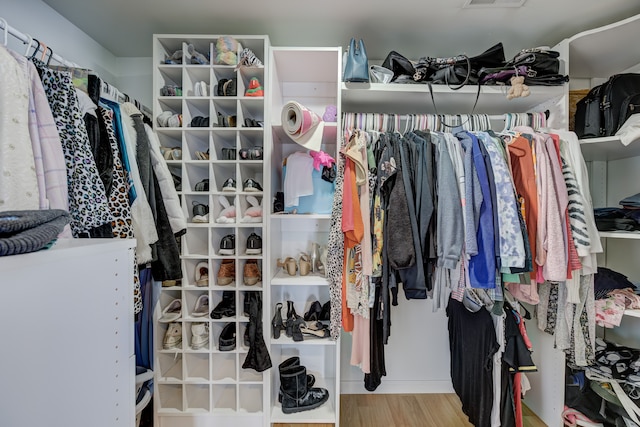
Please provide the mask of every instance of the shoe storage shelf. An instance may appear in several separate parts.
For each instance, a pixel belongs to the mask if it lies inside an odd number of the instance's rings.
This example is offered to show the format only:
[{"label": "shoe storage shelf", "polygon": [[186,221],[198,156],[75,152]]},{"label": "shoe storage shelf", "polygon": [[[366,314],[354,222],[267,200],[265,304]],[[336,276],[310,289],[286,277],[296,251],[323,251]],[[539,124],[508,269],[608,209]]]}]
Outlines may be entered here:
[{"label": "shoe storage shelf", "polygon": [[[302,317],[324,305],[329,308],[329,283],[325,277],[321,259],[328,240],[331,205],[326,212],[288,213],[275,212],[272,203],[269,208],[269,257],[265,264],[269,299],[269,320],[270,352],[274,367],[269,371],[270,379],[269,405],[270,423],[326,423],[339,425],[340,397],[340,344],[317,330],[315,335],[310,332],[296,336],[295,326],[292,336],[288,336],[287,331],[276,327],[278,338],[274,338],[273,321],[281,319],[286,325],[288,314],[293,318],[292,311]],[[281,121],[282,108],[290,101],[296,101],[322,117],[327,105],[337,106],[339,119],[340,92],[341,48],[272,47],[268,82],[271,125],[269,153],[269,200],[274,201],[277,192],[284,191],[283,163],[288,156],[298,151],[307,152],[306,148],[298,144],[284,132]],[[315,382],[312,387],[328,390],[328,400],[311,409],[293,413],[285,413],[278,397],[282,386],[282,376],[278,365],[297,357],[308,375],[313,375]],[[321,149],[336,159],[339,134],[339,123],[325,122]],[[308,255],[315,268],[309,269],[300,259],[302,254]],[[328,320],[321,322],[328,326]]]},{"label": "shoe storage shelf", "polygon": [[[187,232],[180,238],[183,279],[173,286],[162,285],[155,315],[155,425],[160,427],[208,425],[231,426],[265,426],[270,408],[268,393],[269,373],[242,368],[249,349],[243,338],[250,321],[243,305],[249,292],[265,292],[262,274],[268,251],[262,249],[262,240],[267,238],[265,195],[262,187],[266,178],[264,154],[265,138],[269,123],[265,99],[270,87],[265,87],[269,66],[269,40],[267,36],[231,36],[238,43],[220,54],[219,40],[227,35],[153,35],[154,127],[179,194],[182,207],[188,219]],[[218,58],[239,58],[245,47],[262,63],[257,66],[237,66],[234,59],[220,66]],[[263,306],[264,336],[268,339],[268,308]]]}]

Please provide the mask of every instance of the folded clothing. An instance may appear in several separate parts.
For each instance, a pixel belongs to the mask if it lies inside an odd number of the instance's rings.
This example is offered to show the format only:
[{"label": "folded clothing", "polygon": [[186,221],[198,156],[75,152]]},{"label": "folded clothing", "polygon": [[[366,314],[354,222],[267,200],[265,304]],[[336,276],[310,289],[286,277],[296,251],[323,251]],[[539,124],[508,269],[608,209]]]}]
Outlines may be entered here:
[{"label": "folded clothing", "polygon": [[594,209],[594,213],[596,226],[599,231],[636,231],[640,230],[640,212],[634,209],[629,209],[609,207],[599,208]]},{"label": "folded clothing", "polygon": [[42,249],[54,241],[63,229],[65,225],[69,223],[71,219],[70,215],[67,211],[58,209],[52,209],[50,210],[25,210],[0,212],[0,256],[13,255],[32,252]]},{"label": "folded clothing", "polygon": [[635,285],[623,274],[605,267],[598,267],[597,272],[594,276],[594,289],[595,299],[601,299],[606,298],[611,291],[618,289],[635,288]]}]

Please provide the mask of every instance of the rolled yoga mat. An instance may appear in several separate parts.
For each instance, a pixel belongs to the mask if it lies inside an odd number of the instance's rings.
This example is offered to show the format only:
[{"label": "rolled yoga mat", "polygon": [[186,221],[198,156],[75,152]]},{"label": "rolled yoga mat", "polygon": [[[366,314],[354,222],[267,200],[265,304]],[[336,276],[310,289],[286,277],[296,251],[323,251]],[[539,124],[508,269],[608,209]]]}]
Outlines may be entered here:
[{"label": "rolled yoga mat", "polygon": [[290,138],[300,145],[310,150],[319,151],[321,148],[324,123],[321,118],[317,114],[295,101],[290,101],[283,106],[281,118],[283,129]]}]

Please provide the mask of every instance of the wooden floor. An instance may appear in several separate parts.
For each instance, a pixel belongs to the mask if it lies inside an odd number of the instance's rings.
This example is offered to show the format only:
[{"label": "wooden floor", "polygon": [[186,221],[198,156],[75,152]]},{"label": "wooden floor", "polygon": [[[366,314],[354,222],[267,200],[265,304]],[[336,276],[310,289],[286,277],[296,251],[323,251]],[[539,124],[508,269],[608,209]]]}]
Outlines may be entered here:
[{"label": "wooden floor", "polygon": [[[460,402],[455,394],[392,394],[388,395],[376,394],[365,394],[361,395],[341,395],[340,427],[468,427],[472,426],[462,412]],[[545,427],[547,426],[524,406],[524,427]],[[274,424],[278,427],[332,427],[334,424]]]}]

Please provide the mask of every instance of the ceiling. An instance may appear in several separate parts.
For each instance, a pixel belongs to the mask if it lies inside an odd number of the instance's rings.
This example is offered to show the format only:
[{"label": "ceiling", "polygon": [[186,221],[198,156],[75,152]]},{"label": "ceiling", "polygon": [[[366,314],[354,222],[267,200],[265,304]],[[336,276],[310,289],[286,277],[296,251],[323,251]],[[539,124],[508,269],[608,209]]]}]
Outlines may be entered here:
[{"label": "ceiling", "polygon": [[503,42],[507,58],[524,48],[555,44],[561,40],[584,30],[611,23],[640,13],[640,0],[527,0],[521,8],[462,8],[465,0],[326,0],[320,1],[298,0],[229,0],[225,2],[207,0],[42,0],[118,57],[147,57],[152,55],[152,34],[231,34],[235,35],[268,34],[273,46],[346,46],[351,37],[363,38],[370,59],[384,59],[392,49],[411,59],[427,56],[450,56],[463,53],[476,55],[498,42]]}]

